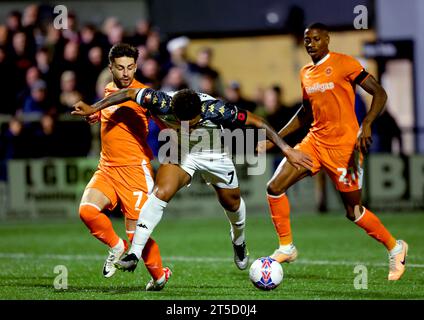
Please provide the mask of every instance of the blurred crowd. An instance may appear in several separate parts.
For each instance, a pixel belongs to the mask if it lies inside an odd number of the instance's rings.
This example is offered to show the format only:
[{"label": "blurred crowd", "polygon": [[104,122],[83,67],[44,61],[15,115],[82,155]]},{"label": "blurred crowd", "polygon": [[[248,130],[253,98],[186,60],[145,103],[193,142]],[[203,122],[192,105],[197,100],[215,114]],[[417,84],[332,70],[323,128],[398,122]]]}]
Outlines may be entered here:
[{"label": "blurred crowd", "polygon": [[[0,121],[0,179],[5,177],[6,160],[17,158],[62,157],[74,157],[87,156],[90,152],[93,138],[91,128],[86,122],[68,117],[68,121],[58,121],[65,115],[69,115],[72,105],[81,99],[91,104],[104,96],[104,87],[111,79],[108,67],[108,52],[115,43],[125,42],[137,47],[140,53],[137,65],[136,79],[153,88],[165,91],[172,91],[188,88],[224,99],[241,107],[265,117],[276,130],[281,129],[300,107],[300,103],[290,106],[284,105],[284,89],[278,85],[258,89],[250,95],[252,100],[247,99],[240,81],[230,80],[224,84],[219,71],[213,67],[213,50],[208,47],[200,48],[193,59],[188,56],[187,49],[191,40],[183,36],[171,39],[164,39],[158,28],[145,20],[136,21],[133,30],[126,30],[116,17],[106,17],[101,25],[88,24],[80,24],[76,15],[70,12],[68,16],[68,29],[56,29],[53,24],[54,16],[52,6],[30,4],[22,11],[13,11],[8,13],[6,20],[0,23],[0,119],[11,119],[7,121]],[[157,135],[159,130],[151,120],[149,142],[155,154],[157,154]],[[292,146],[303,137],[307,129],[287,139]]]},{"label": "blurred crowd", "polygon": [[[258,92],[256,101],[250,101],[243,96],[241,82],[234,81],[224,84],[218,71],[212,67],[213,51],[207,47],[200,48],[192,62],[186,53],[190,40],[184,36],[168,40],[162,38],[157,28],[144,20],[138,21],[133,30],[127,31],[116,17],[107,17],[100,26],[92,24],[80,24],[76,15],[69,12],[67,29],[56,29],[53,24],[53,8],[49,6],[31,4],[22,11],[13,11],[8,14],[6,20],[0,24],[0,86],[2,102],[0,106],[0,114],[13,116],[10,121],[1,125],[1,159],[54,156],[86,156],[90,150],[91,132],[87,123],[79,121],[62,122],[58,125],[57,120],[60,115],[68,114],[73,104],[81,99],[92,104],[103,97],[105,85],[110,81],[107,56],[110,48],[116,43],[125,42],[137,47],[140,53],[136,78],[143,83],[155,89],[171,91],[189,88],[235,103],[242,108],[268,116],[275,122],[274,115],[282,105],[280,88],[268,88]],[[151,128],[154,134],[158,128]]]}]

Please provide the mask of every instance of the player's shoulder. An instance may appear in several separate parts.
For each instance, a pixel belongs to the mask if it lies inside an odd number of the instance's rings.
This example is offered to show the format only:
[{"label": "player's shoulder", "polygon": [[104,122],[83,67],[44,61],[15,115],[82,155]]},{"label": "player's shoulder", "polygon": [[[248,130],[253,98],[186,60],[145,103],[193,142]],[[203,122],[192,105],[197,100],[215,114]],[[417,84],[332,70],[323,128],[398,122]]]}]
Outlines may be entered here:
[{"label": "player's shoulder", "polygon": [[148,86],[142,83],[135,79],[134,79],[130,86],[131,88],[135,88],[139,89],[148,88]]},{"label": "player's shoulder", "polygon": [[338,52],[330,52],[330,56],[334,59],[332,60],[337,60],[338,63],[359,63],[359,61],[357,59],[350,55]]},{"label": "player's shoulder", "polygon": [[299,74],[301,78],[303,78],[306,72],[307,73],[311,68],[315,67],[314,66],[313,62],[311,62],[306,64],[300,69]]},{"label": "player's shoulder", "polygon": [[304,74],[307,70],[314,66],[313,62],[310,62],[306,64],[300,69],[300,74]]}]

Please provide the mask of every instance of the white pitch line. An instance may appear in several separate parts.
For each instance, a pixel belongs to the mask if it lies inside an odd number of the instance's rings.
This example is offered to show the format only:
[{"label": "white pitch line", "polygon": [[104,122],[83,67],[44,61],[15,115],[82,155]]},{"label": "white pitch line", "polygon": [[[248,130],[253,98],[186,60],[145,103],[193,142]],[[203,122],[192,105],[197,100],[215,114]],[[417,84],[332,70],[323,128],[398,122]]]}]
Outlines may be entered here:
[{"label": "white pitch line", "polygon": [[[104,260],[107,255],[101,255],[95,254],[91,255],[55,254],[42,254],[20,253],[0,253],[0,259],[49,259],[82,261],[83,260]],[[331,260],[318,260],[300,259],[295,262],[296,264],[315,265],[353,266],[361,264],[376,267],[387,267],[387,263],[368,263],[361,261]],[[201,257],[179,256],[168,256],[161,259],[168,261],[197,262],[203,263],[230,262],[234,259],[227,257]],[[408,267],[415,268],[424,268],[424,264],[407,264]]]}]

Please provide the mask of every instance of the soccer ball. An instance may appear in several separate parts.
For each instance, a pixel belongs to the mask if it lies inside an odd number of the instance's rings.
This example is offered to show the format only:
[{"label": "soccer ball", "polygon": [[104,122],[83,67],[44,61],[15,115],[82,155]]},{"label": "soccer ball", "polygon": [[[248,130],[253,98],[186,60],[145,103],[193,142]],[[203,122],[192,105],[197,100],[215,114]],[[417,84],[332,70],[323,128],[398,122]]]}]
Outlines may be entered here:
[{"label": "soccer ball", "polygon": [[249,276],[254,286],[262,290],[270,290],[274,289],[282,282],[283,278],[283,270],[280,263],[269,257],[261,257],[253,262],[250,268],[249,272]]}]

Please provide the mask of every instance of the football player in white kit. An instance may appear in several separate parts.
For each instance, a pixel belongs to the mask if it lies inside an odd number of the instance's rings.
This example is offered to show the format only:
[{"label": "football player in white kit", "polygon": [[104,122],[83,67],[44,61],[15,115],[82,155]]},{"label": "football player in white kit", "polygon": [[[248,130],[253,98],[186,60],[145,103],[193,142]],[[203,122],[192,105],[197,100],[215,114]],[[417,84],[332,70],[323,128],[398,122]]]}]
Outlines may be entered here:
[{"label": "football player in white kit", "polygon": [[[133,271],[136,267],[147,240],[154,229],[161,219],[165,208],[174,195],[183,187],[189,184],[195,172],[199,171],[205,179],[209,181],[215,189],[220,203],[223,207],[231,225],[231,238],[234,250],[234,260],[237,267],[242,270],[246,269],[248,265],[248,252],[246,248],[244,231],[245,227],[246,208],[240,193],[236,171],[232,160],[220,147],[202,148],[192,152],[189,145],[178,154],[178,159],[173,163],[161,163],[156,175],[153,190],[141,211],[131,248],[126,256],[115,264],[120,270]],[[283,141],[264,119],[234,105],[202,93],[197,93],[189,89],[184,89],[177,92],[166,93],[148,88],[142,89],[123,89],[109,96],[90,106],[81,101],[74,105],[75,110],[71,114],[86,116],[102,109],[122,103],[129,100],[137,102],[141,107],[145,108],[166,127],[179,131],[177,147],[181,145],[184,135],[188,135],[196,129],[203,129],[216,138],[213,134],[213,130],[251,126],[261,129],[265,129],[267,138],[272,141],[281,149],[287,160],[297,168],[304,167],[310,170],[312,163],[308,155],[292,148]],[[154,287],[161,288],[166,284],[165,283],[153,283]],[[213,142],[213,146],[220,145]],[[213,136],[209,141],[213,141]]]}]

